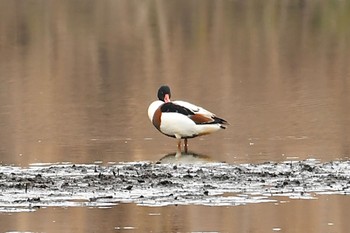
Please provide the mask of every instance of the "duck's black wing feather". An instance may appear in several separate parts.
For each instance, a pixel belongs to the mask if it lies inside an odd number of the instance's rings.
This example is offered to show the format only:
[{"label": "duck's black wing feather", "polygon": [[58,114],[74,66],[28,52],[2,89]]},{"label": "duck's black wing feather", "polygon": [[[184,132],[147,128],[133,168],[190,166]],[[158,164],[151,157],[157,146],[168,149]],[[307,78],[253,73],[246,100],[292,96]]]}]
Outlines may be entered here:
[{"label": "duck's black wing feather", "polygon": [[188,116],[190,116],[196,114],[189,109],[183,106],[178,105],[171,102],[167,102],[169,103],[165,103],[159,108],[161,108],[161,112],[166,113],[164,112],[168,112],[179,113]]}]

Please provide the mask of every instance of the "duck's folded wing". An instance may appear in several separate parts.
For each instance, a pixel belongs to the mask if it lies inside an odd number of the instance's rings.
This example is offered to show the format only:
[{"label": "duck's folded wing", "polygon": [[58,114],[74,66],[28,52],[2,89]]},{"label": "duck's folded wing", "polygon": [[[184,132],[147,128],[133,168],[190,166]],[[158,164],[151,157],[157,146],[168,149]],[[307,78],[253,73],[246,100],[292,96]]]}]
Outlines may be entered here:
[{"label": "duck's folded wing", "polygon": [[209,116],[216,115],[207,110],[201,107],[185,101],[183,101],[178,100],[176,101],[171,102],[177,105],[179,105],[191,110],[193,112],[199,114],[201,114]]},{"label": "duck's folded wing", "polygon": [[188,116],[194,115],[195,113],[189,109],[183,106],[176,104],[172,102],[167,102],[169,103],[164,103],[160,108],[162,113],[179,113]]},{"label": "duck's folded wing", "polygon": [[228,124],[226,120],[223,119],[216,116],[216,115],[209,111],[203,108],[190,103],[185,101],[180,101],[179,100],[171,102],[175,105],[181,106],[183,108],[187,109],[194,114],[188,115],[196,124]]}]

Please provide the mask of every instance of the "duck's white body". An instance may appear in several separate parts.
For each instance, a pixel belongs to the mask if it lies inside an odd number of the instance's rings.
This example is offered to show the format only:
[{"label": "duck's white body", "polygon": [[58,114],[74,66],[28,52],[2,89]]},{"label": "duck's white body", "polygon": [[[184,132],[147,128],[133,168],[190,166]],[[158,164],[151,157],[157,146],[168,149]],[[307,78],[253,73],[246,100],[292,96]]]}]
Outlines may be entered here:
[{"label": "duck's white body", "polygon": [[215,116],[216,115],[203,108],[187,102],[185,101],[170,101],[170,89],[168,90],[169,94],[165,93],[165,98],[161,87],[158,92],[159,99],[151,103],[148,109],[148,117],[155,127],[162,133],[168,136],[177,138],[179,140],[178,147],[181,151],[181,139],[185,139],[185,151],[187,151],[187,139],[212,133],[221,129],[225,129],[224,125],[228,124],[225,120]]},{"label": "duck's white body", "polygon": [[[222,124],[218,123],[212,124],[207,124],[203,123],[199,124],[197,123],[187,115],[182,114],[177,112],[161,112],[160,122],[159,126],[155,125],[158,130],[167,136],[174,137],[178,139],[188,138],[192,138],[198,136],[212,133],[219,130],[223,128]],[[215,116],[214,114],[202,108],[187,102],[183,101],[175,101],[171,103],[186,107],[195,113],[196,115],[200,115],[209,119]],[[150,105],[148,109],[148,114],[150,121],[154,123],[154,114],[164,103],[163,101],[157,100]]]}]

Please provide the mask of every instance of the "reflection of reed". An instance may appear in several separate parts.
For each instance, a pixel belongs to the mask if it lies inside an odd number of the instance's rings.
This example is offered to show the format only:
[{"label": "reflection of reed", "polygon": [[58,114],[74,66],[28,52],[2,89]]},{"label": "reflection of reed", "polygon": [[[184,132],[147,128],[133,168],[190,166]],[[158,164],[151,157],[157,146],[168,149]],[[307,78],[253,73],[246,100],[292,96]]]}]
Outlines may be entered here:
[{"label": "reflection of reed", "polygon": [[170,153],[166,155],[159,160],[159,163],[166,164],[194,164],[209,163],[216,162],[218,161],[214,161],[211,157],[207,155],[199,154],[190,151],[188,152],[182,152]]}]

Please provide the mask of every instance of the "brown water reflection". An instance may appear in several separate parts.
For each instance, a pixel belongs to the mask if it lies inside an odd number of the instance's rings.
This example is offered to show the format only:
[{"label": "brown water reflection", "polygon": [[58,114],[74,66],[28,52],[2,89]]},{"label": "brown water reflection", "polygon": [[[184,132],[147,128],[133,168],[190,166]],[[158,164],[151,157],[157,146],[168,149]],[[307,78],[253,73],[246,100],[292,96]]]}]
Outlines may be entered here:
[{"label": "brown water reflection", "polygon": [[2,214],[0,220],[0,230],[4,232],[9,231],[50,232],[54,233],[67,232],[210,232],[249,232],[253,233],[270,232],[286,232],[293,233],[308,232],[312,233],[325,232],[347,232],[350,226],[348,218],[350,208],[347,196],[321,196],[319,200],[298,200],[288,201],[282,199],[276,203],[229,207],[182,206],[166,207],[142,207],[131,204],[123,204],[110,209],[62,208],[52,208],[42,209],[34,213]]},{"label": "brown water reflection", "polygon": [[332,3],[325,3],[305,1],[247,1],[204,1],[200,4],[196,1],[77,1],[73,2],[35,1],[2,1],[0,11],[0,75],[0,140],[2,162],[25,165],[34,162],[46,162],[69,161],[73,162],[158,160],[161,155],[173,150],[175,142],[155,131],[147,120],[146,111],[148,104],[154,100],[156,90],[160,84],[167,83],[172,87],[174,98],[185,99],[206,107],[229,120],[231,127],[224,132],[190,142],[190,149],[230,162],[281,160],[296,156],[301,159],[311,156],[325,160],[348,157],[349,153],[349,95],[350,53],[349,42],[350,30],[347,26],[349,3],[341,1]]},{"label": "brown water reflection", "polygon": [[160,160],[156,163],[167,164],[187,164],[191,165],[196,164],[215,163],[216,163],[220,162],[218,161],[213,160],[210,156],[202,154],[200,154],[190,151],[186,152],[182,152],[176,151],[178,152],[170,153],[168,154],[159,159]]},{"label": "brown water reflection", "polygon": [[[215,160],[233,163],[275,161],[312,157],[323,160],[348,159],[350,148],[350,91],[350,1],[278,1],[274,0],[260,1],[156,1],[111,0],[101,1],[64,1],[28,0],[24,1],[0,1],[0,159],[3,164],[26,165],[37,162],[57,162],[90,163],[96,161],[110,162],[148,160],[156,161],[176,148],[175,141],[158,133],[148,121],[146,110],[160,84],[167,83],[173,88],[173,99],[185,99],[209,109],[228,120],[231,124],[227,130],[207,137],[190,140],[190,149],[209,156]],[[132,205],[122,205],[112,209],[43,209],[34,214],[26,213],[0,216],[2,230],[21,230],[63,232],[65,227],[75,232],[113,231],[115,227],[133,226],[139,229],[156,229],[162,232],[203,230],[249,232],[271,232],[274,227],[282,228],[284,232],[344,232],[350,227],[344,216],[348,215],[347,197],[322,197],[322,201],[294,201],[281,205],[266,204],[230,208],[188,207],[145,208]],[[153,211],[162,215],[152,216]],[[155,228],[147,221],[154,221]]]}]

